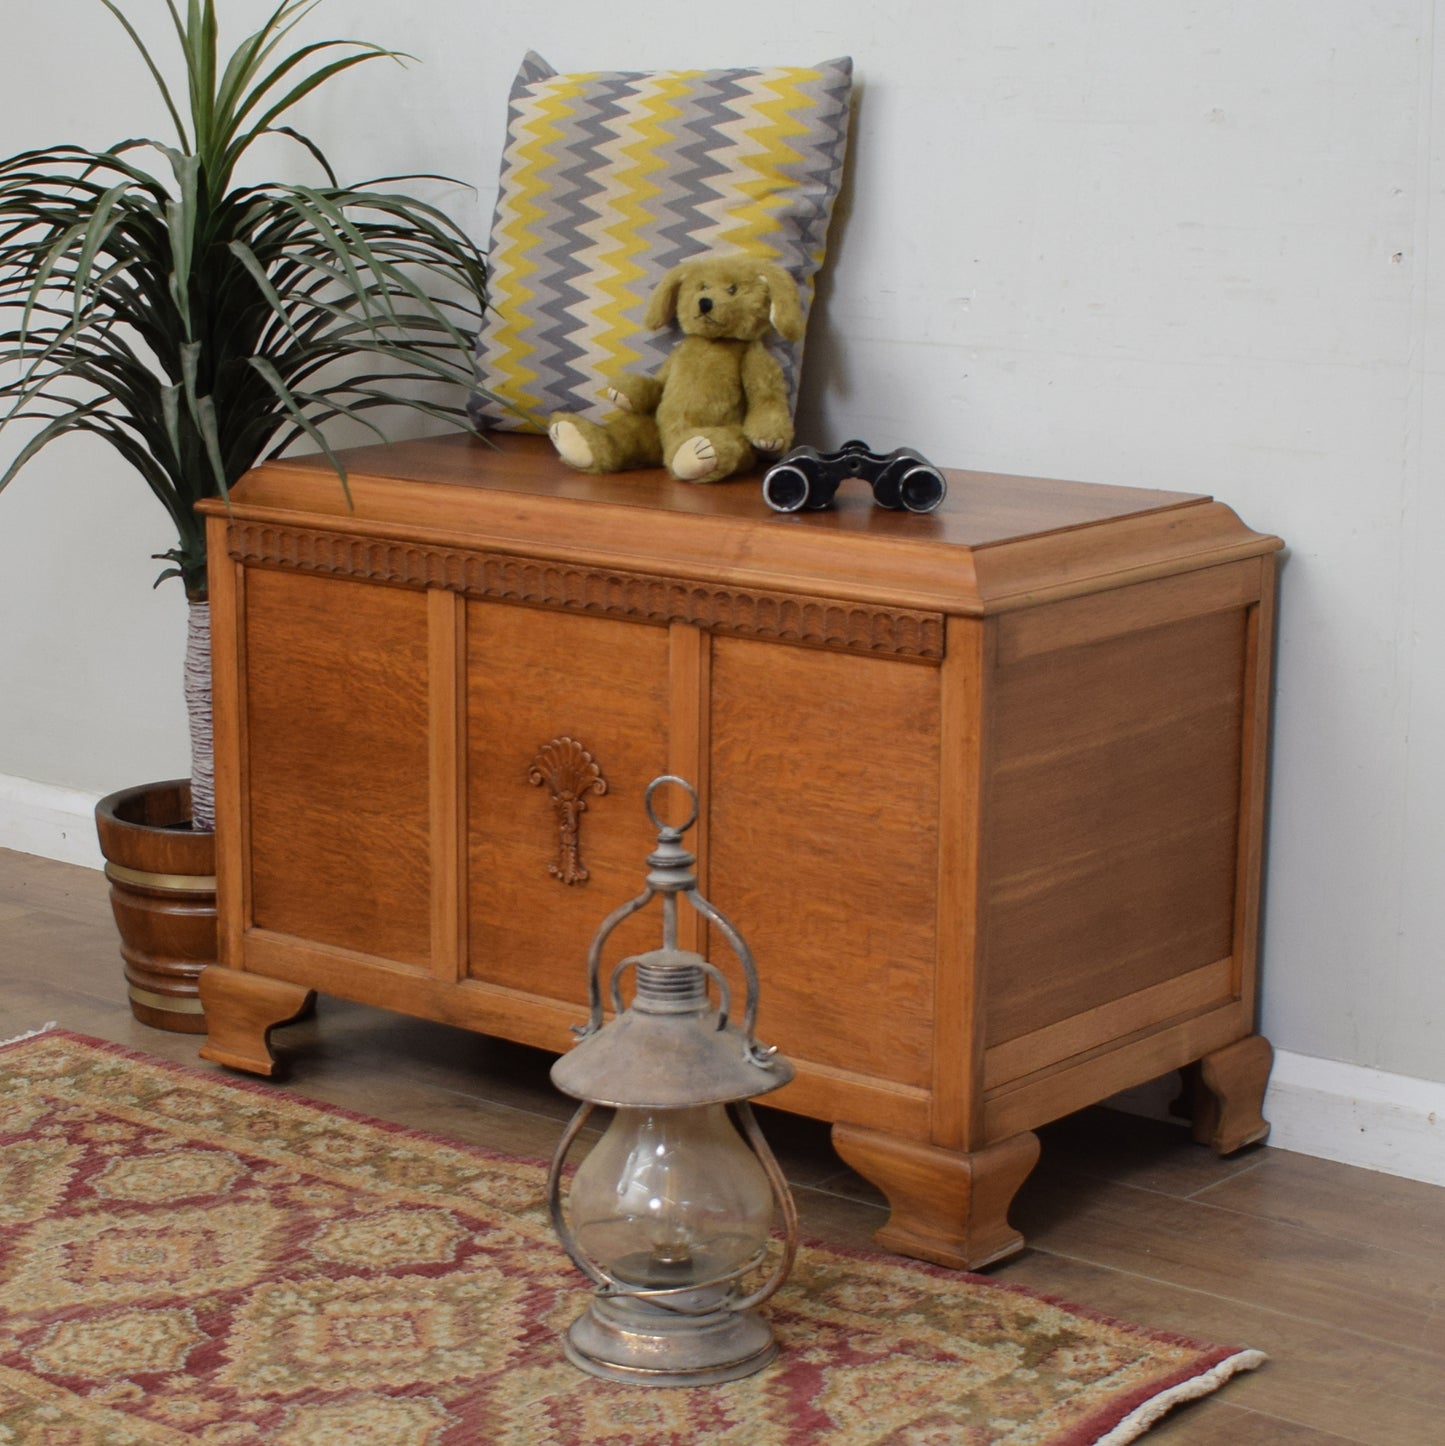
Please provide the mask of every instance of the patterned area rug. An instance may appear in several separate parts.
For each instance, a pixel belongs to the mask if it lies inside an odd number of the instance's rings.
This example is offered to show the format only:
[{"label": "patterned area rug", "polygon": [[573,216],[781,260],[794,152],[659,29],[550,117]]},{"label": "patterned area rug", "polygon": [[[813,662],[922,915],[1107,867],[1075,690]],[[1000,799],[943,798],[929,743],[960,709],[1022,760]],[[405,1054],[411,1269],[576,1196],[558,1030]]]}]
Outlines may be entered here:
[{"label": "patterned area rug", "polygon": [[254,1446],[798,1446],[1116,1446],[1136,1438],[1174,1403],[1205,1394],[1264,1358],[1117,1323],[998,1282],[885,1256],[804,1244],[791,1280],[768,1308],[783,1350],[778,1362],[750,1380],[694,1390],[632,1388],[592,1380],[563,1360],[558,1336],[587,1302],[585,1283],[558,1246],[546,1219],[543,1167],[303,1102],[269,1086],[178,1067],[61,1030],[0,1048],[0,1442],[22,1446]]}]

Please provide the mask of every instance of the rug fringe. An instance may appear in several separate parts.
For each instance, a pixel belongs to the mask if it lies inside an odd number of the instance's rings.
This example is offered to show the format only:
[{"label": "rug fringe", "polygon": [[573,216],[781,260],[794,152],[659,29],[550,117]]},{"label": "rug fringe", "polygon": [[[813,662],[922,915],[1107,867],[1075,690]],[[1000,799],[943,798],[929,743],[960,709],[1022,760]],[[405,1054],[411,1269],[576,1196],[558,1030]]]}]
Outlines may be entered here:
[{"label": "rug fringe", "polygon": [[1268,1357],[1258,1350],[1241,1350],[1221,1361],[1211,1369],[1154,1396],[1131,1412],[1111,1430],[1095,1442],[1093,1446],[1126,1446],[1140,1437],[1167,1412],[1176,1406],[1212,1393],[1238,1372],[1255,1369],[1266,1362]]},{"label": "rug fringe", "polygon": [[0,1040],[0,1048],[40,1036],[58,1028],[58,1021],[50,1021],[40,1027],[4,1040]]}]

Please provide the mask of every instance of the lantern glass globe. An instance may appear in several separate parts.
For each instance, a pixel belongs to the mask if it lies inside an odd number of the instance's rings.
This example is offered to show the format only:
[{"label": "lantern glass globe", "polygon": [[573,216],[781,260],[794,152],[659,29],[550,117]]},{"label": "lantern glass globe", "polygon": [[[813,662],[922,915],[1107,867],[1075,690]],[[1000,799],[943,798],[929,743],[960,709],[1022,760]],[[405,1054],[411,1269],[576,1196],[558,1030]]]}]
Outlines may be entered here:
[{"label": "lantern glass globe", "polygon": [[578,1247],[603,1270],[625,1284],[649,1288],[684,1289],[736,1275],[762,1256],[775,1210],[772,1190],[762,1165],[732,1123],[724,1105],[712,1104],[681,1109],[617,1109],[611,1124],[577,1170],[571,1187],[569,1212]]}]

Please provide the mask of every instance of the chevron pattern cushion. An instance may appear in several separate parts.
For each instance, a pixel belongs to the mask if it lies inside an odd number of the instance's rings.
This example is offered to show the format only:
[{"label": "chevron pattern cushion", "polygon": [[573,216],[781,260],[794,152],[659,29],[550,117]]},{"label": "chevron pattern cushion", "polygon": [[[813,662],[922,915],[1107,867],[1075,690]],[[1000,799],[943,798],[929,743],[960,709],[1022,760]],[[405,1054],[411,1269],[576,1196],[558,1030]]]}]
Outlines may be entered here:
[{"label": "chevron pattern cushion", "polygon": [[[601,388],[618,371],[652,372],[664,361],[677,337],[643,330],[642,317],[654,285],[671,266],[705,250],[749,252],[778,262],[798,280],[807,310],[825,250],[827,228],[841,178],[852,84],[852,60],[843,57],[814,67],[558,75],[536,54],[528,54],[514,82],[490,250],[490,310],[477,344],[486,390],[473,398],[472,417],[481,427],[542,432],[552,410],[606,414]],[[778,347],[794,399],[802,345]]]}]

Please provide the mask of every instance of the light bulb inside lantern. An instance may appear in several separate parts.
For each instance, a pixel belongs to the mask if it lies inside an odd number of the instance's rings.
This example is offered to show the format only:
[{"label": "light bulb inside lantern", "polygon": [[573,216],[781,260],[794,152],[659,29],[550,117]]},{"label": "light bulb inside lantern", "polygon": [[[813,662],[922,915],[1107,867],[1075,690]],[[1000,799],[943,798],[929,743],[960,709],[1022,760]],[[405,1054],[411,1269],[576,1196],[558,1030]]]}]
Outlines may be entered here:
[{"label": "light bulb inside lantern", "polygon": [[677,1109],[618,1109],[610,1126],[577,1170],[571,1187],[569,1213],[578,1245],[586,1255],[621,1282],[651,1288],[682,1288],[735,1275],[760,1257],[767,1239],[774,1205],[771,1187],[761,1163],[735,1128],[723,1104]]}]

